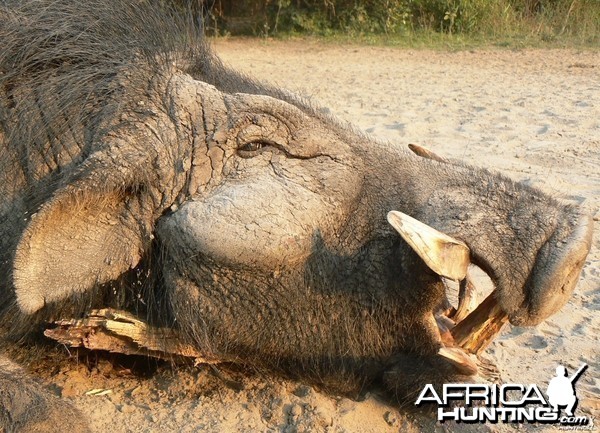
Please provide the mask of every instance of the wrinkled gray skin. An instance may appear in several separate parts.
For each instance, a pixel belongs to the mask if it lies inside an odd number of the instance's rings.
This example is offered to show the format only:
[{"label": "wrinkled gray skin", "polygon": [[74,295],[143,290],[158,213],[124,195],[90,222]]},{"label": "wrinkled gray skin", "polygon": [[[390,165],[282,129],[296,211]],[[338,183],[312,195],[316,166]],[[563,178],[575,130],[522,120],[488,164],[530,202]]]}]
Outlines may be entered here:
[{"label": "wrinkled gray skin", "polygon": [[[487,272],[496,285],[498,301],[514,325],[535,325],[557,311],[570,297],[591,244],[591,220],[577,209],[494,173],[452,162],[439,162],[412,155],[397,145],[378,143],[282,91],[258,83],[225,68],[201,42],[193,42],[188,26],[159,8],[104,2],[63,1],[48,5],[8,2],[0,12],[0,186],[1,313],[7,335],[17,335],[52,317],[81,314],[93,307],[119,307],[145,316],[152,324],[171,326],[207,354],[315,382],[352,395],[376,383],[400,401],[425,383],[449,380],[459,374],[438,354],[439,334],[431,325],[432,312],[445,300],[444,285],[386,222],[386,212],[397,209],[468,244],[474,262]],[[6,394],[0,394],[0,406],[8,407]]]}]

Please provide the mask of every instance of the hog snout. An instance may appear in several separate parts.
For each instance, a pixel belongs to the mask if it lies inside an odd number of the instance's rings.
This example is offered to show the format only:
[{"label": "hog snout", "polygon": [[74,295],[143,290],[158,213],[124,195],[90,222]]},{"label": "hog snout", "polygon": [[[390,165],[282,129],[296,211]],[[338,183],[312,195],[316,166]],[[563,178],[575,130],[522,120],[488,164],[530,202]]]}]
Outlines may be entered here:
[{"label": "hog snout", "polygon": [[522,326],[534,326],[558,311],[569,299],[575,287],[591,247],[593,226],[592,218],[588,215],[583,215],[571,222],[566,221],[563,225],[558,227],[547,241],[540,249],[537,255],[534,266],[524,288],[526,300],[516,312],[509,312],[509,319],[512,324]]},{"label": "hog snout", "polygon": [[[443,346],[439,354],[460,370],[469,374],[478,368],[470,363],[468,356],[463,356],[465,351],[478,354],[495,338],[507,321],[515,325],[524,326],[537,324],[556,312],[567,302],[575,287],[591,246],[592,228],[592,219],[567,208],[559,222],[533,252],[530,269],[519,282],[517,261],[513,262],[516,268],[510,268],[510,261],[505,262],[509,267],[502,271],[505,278],[498,278],[498,261],[493,261],[493,254],[485,260],[476,251],[478,245],[475,241],[469,245],[401,212],[393,211],[388,213],[388,221],[430,269],[443,278],[460,281],[459,302],[456,308],[439,307],[428,319],[430,323],[437,323],[440,330],[439,340]],[[478,305],[468,273],[468,266],[471,258],[476,265],[482,265],[496,286],[496,290]],[[518,278],[506,278],[507,270]]]}]

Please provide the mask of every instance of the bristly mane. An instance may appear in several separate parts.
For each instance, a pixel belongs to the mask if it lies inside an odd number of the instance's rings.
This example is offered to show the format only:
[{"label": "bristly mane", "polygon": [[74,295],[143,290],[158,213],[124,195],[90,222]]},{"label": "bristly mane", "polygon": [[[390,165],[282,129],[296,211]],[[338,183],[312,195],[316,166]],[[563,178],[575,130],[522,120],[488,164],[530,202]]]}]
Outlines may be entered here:
[{"label": "bristly mane", "polygon": [[87,147],[106,126],[106,120],[113,122],[128,104],[136,104],[136,95],[143,95],[158,74],[174,68],[215,86],[223,92],[265,94],[286,100],[311,111],[310,106],[288,92],[262,84],[224,66],[212,52],[197,21],[189,12],[176,9],[162,1],[92,0],[88,1],[68,0],[0,0],[0,38],[2,45],[0,52],[0,131],[4,131],[10,148],[21,152],[24,145],[30,151],[48,153],[50,159],[55,158],[73,140],[84,158],[90,151]]},{"label": "bristly mane", "polygon": [[17,149],[27,145],[30,151],[50,152],[54,158],[61,150],[61,142],[75,142],[84,155],[90,151],[86,148],[108,119],[112,118],[128,104],[134,102],[136,93],[145,91],[153,77],[167,67],[193,65],[202,62],[195,59],[206,57],[208,49],[203,39],[187,16],[154,1],[131,2],[122,0],[108,1],[97,0],[85,1],[9,1],[0,3],[0,39],[2,43],[0,54],[0,127],[4,130],[10,147]]}]

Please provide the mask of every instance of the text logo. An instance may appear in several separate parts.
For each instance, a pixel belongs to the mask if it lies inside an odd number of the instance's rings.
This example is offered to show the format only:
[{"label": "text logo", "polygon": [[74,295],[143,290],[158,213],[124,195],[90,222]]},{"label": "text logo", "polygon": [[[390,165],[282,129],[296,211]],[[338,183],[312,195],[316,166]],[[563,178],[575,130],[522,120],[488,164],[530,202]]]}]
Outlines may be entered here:
[{"label": "text logo", "polygon": [[545,396],[536,384],[472,384],[458,383],[444,384],[439,394],[431,383],[424,387],[415,403],[418,406],[428,403],[437,404],[437,418],[439,422],[450,421],[469,423],[536,423],[557,424],[569,429],[592,430],[594,419],[575,415],[578,401],[576,393],[576,382],[587,368],[587,364],[583,364],[574,374],[569,377],[566,368],[560,364],[556,369],[556,374],[549,382]]}]

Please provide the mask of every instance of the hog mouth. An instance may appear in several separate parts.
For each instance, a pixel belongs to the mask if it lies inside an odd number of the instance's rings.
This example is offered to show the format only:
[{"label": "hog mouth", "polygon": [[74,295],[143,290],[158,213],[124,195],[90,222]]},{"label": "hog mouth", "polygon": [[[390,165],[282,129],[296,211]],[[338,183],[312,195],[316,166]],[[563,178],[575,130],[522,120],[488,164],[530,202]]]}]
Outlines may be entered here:
[{"label": "hog mouth", "polygon": [[[591,224],[585,215],[573,224],[574,229],[565,239],[564,230],[560,232],[566,248],[552,249],[547,245],[555,245],[556,232],[539,252],[528,280],[523,287],[524,299],[520,307],[514,311],[507,310],[503,301],[506,292],[494,277],[494,270],[485,259],[472,254],[468,245],[441,232],[401,212],[390,211],[387,218],[390,224],[414,250],[431,270],[438,274],[442,281],[452,280],[459,283],[457,307],[451,306],[447,303],[431,313],[426,319],[440,346],[438,354],[452,364],[463,374],[472,375],[479,373],[479,357],[509,321],[515,325],[535,325],[557,311],[566,303],[575,287],[591,244]],[[477,288],[468,271],[470,264],[477,266],[491,278],[494,288],[482,301],[478,303]]]},{"label": "hog mouth", "polygon": [[477,358],[498,335],[509,320],[509,316],[501,307],[496,296],[496,288],[479,304],[476,295],[477,289],[468,271],[471,260],[470,248],[463,242],[453,238],[399,211],[390,211],[387,217],[390,224],[425,262],[429,268],[439,275],[442,280],[459,281],[458,302],[456,307],[446,304],[441,306],[426,319],[429,323],[429,328],[437,338],[440,346],[438,354],[454,365],[459,372],[468,375],[476,375],[479,371]]},{"label": "hog mouth", "polygon": [[468,276],[461,281],[458,299],[458,306],[437,310],[433,315],[440,334],[441,347],[438,354],[452,363],[461,373],[472,375],[479,373],[479,365],[478,358],[498,335],[509,321],[509,316],[501,307],[496,296],[496,288],[479,303],[476,295],[479,291]]}]

